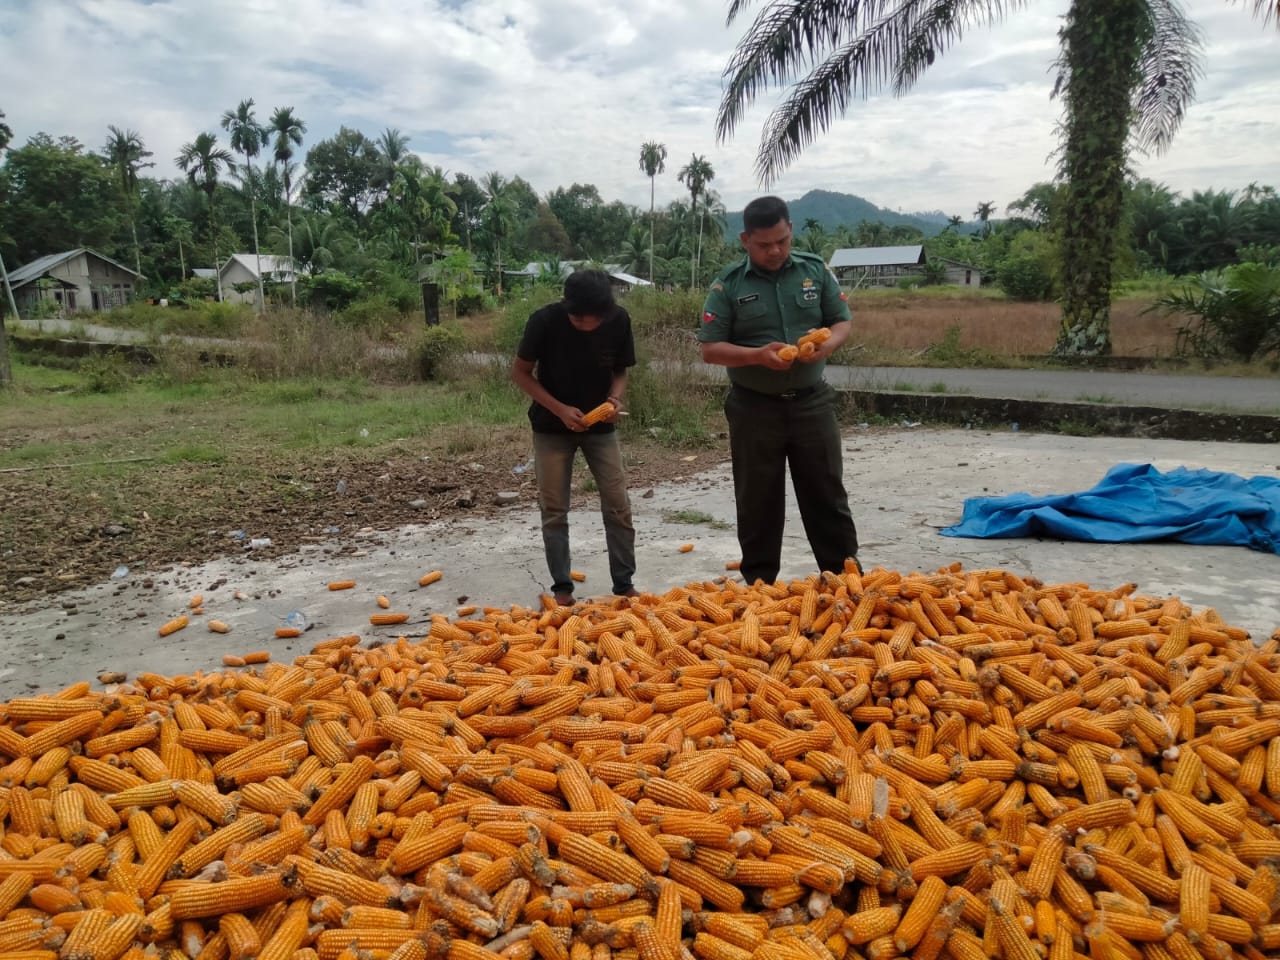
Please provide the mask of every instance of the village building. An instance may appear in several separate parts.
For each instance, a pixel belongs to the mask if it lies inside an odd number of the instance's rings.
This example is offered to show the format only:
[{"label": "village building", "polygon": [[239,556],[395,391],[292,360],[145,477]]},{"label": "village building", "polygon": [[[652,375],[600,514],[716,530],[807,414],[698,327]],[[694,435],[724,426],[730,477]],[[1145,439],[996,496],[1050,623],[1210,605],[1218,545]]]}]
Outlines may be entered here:
[{"label": "village building", "polygon": [[975,287],[982,285],[982,271],[976,266],[947,258],[927,256],[923,244],[882,247],[842,248],[834,251],[828,265],[843,287],[850,289],[897,286],[904,278],[922,278],[927,275],[926,264],[939,264],[943,267],[939,279],[945,284]]},{"label": "village building", "polygon": [[64,317],[77,312],[99,312],[131,303],[139,293],[144,277],[134,270],[88,248],[76,249],[42,257],[9,272],[9,280],[19,313],[25,316],[53,313]]}]

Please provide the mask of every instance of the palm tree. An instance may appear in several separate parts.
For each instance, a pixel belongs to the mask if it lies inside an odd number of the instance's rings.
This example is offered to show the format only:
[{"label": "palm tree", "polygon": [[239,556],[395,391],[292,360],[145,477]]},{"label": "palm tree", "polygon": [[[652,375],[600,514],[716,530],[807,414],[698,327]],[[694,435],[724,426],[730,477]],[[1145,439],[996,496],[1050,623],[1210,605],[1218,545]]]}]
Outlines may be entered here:
[{"label": "palm tree", "polygon": [[184,171],[192,184],[205,192],[208,199],[214,258],[214,268],[219,301],[223,300],[223,294],[218,253],[216,210],[214,200],[219,174],[224,166],[229,171],[235,168],[232,153],[217,145],[216,135],[202,131],[194,141],[183,145],[174,164]]},{"label": "palm tree", "polygon": [[990,236],[991,231],[990,218],[995,209],[995,202],[979,202],[974,214],[976,219],[982,224],[981,231],[981,236],[985,239]]},{"label": "palm tree", "polygon": [[653,263],[654,257],[653,242],[655,209],[654,208],[654,187],[656,175],[665,171],[666,145],[653,141],[647,141],[642,145],[640,155],[640,168],[651,181],[649,272],[649,281],[653,283]]},{"label": "palm tree", "polygon": [[409,138],[397,129],[388,126],[377,139],[378,163],[377,168],[370,180],[370,185],[376,189],[388,193],[394,180],[398,169],[410,154],[408,150]]},{"label": "palm tree", "polygon": [[292,190],[292,176],[296,166],[291,162],[295,146],[300,147],[307,128],[305,121],[294,115],[292,107],[276,108],[271,118],[270,130],[275,133],[273,160],[281,166],[285,199],[290,267],[291,303],[296,306],[296,270],[293,266],[293,239],[291,194]]},{"label": "palm tree", "polygon": [[[1109,314],[1112,260],[1121,217],[1127,144],[1132,133],[1138,147],[1163,151],[1169,144],[1191,99],[1199,67],[1200,33],[1172,0],[1073,0],[1059,32],[1061,47],[1057,88],[1066,103],[1060,170],[1066,185],[1061,211],[1064,300],[1057,352],[1084,355],[1110,352]],[[728,138],[761,91],[799,79],[765,124],[756,166],[763,181],[771,181],[860,96],[887,85],[898,95],[907,92],[938,56],[974,26],[998,23],[1008,5],[997,0],[910,0],[865,4],[839,0],[778,0],[760,11],[725,69],[726,84],[717,119],[718,138]],[[1280,15],[1276,0],[1252,0],[1253,12],[1265,22]],[[729,24],[750,5],[750,0],[730,0]]]},{"label": "palm tree", "polygon": [[[705,157],[694,154],[689,162],[678,172],[678,179],[685,184],[690,191],[693,209],[697,212],[699,196],[704,194],[706,188],[715,175],[711,164]],[[696,285],[701,256],[703,220],[702,211],[699,211],[699,228],[696,252],[692,262],[691,286]]]},{"label": "palm tree", "polygon": [[515,206],[510,196],[509,183],[498,171],[491,171],[483,176],[479,184],[487,200],[481,212],[481,220],[494,245],[496,268],[496,290],[498,297],[502,296],[502,243],[510,235],[515,217]]},{"label": "palm tree", "polygon": [[620,245],[619,251],[613,258],[622,265],[622,269],[626,272],[638,275],[644,268],[644,264],[651,246],[651,231],[647,230],[642,222],[636,220],[629,227],[627,232]]},{"label": "palm tree", "polygon": [[235,111],[225,111],[221,120],[221,126],[230,133],[230,147],[245,157],[246,177],[245,181],[251,204],[251,213],[258,292],[258,311],[265,310],[265,296],[261,266],[257,224],[255,191],[253,185],[253,170],[251,162],[269,142],[269,131],[257,123],[254,111],[254,99],[241,100]]},{"label": "palm tree", "polygon": [[109,124],[109,137],[104,148],[104,153],[109,163],[115,168],[122,197],[130,224],[135,254],[135,266],[137,273],[141,276],[140,250],[137,233],[135,212],[138,198],[138,171],[145,167],[153,167],[154,163],[143,161],[154,154],[147,150],[139,134],[132,130],[124,130]]}]

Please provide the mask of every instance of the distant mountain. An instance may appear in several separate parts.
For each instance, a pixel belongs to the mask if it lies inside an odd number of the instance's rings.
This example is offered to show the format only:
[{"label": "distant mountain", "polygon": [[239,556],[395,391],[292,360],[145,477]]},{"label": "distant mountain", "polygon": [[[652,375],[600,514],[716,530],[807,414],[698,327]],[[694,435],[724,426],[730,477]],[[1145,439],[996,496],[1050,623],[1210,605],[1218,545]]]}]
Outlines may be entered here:
[{"label": "distant mountain", "polygon": [[[890,226],[902,224],[916,227],[929,237],[941,232],[948,222],[948,216],[940,211],[906,214],[883,208],[859,196],[824,190],[814,189],[798,199],[788,201],[792,221],[797,232],[802,231],[807,220],[813,219],[821,223],[825,230],[830,231],[842,225],[856,227],[861,221],[880,222]],[[727,213],[727,235],[732,239],[742,231],[742,210]]]}]

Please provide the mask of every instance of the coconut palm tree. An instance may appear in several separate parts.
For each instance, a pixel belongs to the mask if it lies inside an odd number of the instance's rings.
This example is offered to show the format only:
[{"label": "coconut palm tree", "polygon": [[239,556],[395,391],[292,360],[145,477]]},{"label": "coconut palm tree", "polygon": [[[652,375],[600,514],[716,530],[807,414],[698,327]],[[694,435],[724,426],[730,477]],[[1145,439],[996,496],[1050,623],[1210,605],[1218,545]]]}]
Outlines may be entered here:
[{"label": "coconut palm tree", "polygon": [[130,224],[135,255],[135,270],[141,275],[140,251],[136,225],[136,210],[138,198],[138,171],[145,167],[153,167],[155,163],[143,161],[154,154],[147,150],[139,134],[132,130],[123,130],[113,125],[109,125],[109,136],[104,148],[104,153],[110,165],[115,169],[118,184]]},{"label": "coconut palm tree", "polygon": [[257,123],[254,111],[254,100],[251,98],[240,102],[236,110],[224,112],[220,125],[229,132],[231,149],[244,156],[246,172],[245,183],[250,200],[258,292],[258,311],[265,310],[265,296],[260,257],[257,223],[253,168],[250,161],[268,144],[269,130]]},{"label": "coconut palm tree", "polygon": [[640,155],[640,168],[651,181],[649,273],[649,281],[653,283],[653,263],[654,257],[653,242],[655,209],[654,204],[654,188],[656,175],[665,171],[666,145],[653,141],[648,141],[642,144]]},{"label": "coconut palm tree", "polygon": [[305,121],[294,115],[292,106],[278,108],[273,112],[270,123],[270,129],[275,135],[273,151],[273,159],[281,168],[284,189],[291,277],[291,303],[296,306],[296,270],[293,266],[293,239],[291,195],[293,186],[292,177],[296,167],[292,162],[295,146],[300,147],[307,128]]},{"label": "coconut palm tree", "polygon": [[389,191],[399,168],[409,156],[409,137],[395,128],[387,127],[378,137],[376,143],[378,157],[377,166],[370,180],[370,186],[383,192],[385,196]]},{"label": "coconut palm tree", "polygon": [[[1162,151],[1168,146],[1192,98],[1199,67],[1200,33],[1172,0],[1072,0],[1059,33],[1061,48],[1057,86],[1065,104],[1060,171],[1066,185],[1061,210],[1064,300],[1057,353],[1085,355],[1110,352],[1109,313],[1112,261],[1121,218],[1128,141],[1132,135],[1140,148]],[[757,160],[758,173],[766,183],[772,180],[860,96],[888,85],[898,96],[908,91],[934,60],[973,27],[999,22],[1007,9],[1029,6],[988,0],[890,0],[874,4],[843,0],[777,0],[759,12],[725,69],[725,90],[716,120],[719,139],[729,136],[762,91],[795,82],[782,105],[767,119]],[[1280,23],[1280,5],[1274,0],[1252,0],[1254,16]],[[727,22],[732,23],[752,0],[730,0]]]},{"label": "coconut palm tree", "polygon": [[691,287],[696,285],[701,256],[703,221],[703,212],[698,209],[698,198],[703,195],[710,181],[714,179],[715,174],[711,164],[705,157],[693,154],[690,161],[678,172],[678,178],[690,191],[693,210],[698,211],[699,224],[696,251],[692,261]]},{"label": "coconut palm tree", "polygon": [[218,145],[216,135],[202,131],[195,140],[183,145],[174,164],[186,173],[189,181],[207,194],[214,255],[214,268],[219,301],[223,299],[217,239],[218,232],[214,199],[220,172],[225,168],[228,172],[234,169],[234,160],[231,153]]}]

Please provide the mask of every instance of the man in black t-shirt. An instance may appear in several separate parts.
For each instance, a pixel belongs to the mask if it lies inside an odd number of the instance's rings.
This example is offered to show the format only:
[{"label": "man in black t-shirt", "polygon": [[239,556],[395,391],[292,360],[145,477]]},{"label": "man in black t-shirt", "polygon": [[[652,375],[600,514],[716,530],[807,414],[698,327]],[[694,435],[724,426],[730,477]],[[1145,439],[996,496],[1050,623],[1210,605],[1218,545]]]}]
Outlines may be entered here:
[{"label": "man in black t-shirt", "polygon": [[[573,603],[568,520],[572,467],[576,453],[580,448],[599,489],[613,591],[620,596],[638,596],[631,580],[635,571],[635,535],[621,454],[615,430],[626,386],[628,369],[636,362],[629,314],[614,302],[609,276],[601,271],[580,270],[566,278],[562,300],[534,312],[527,322],[512,369],[512,379],[533,401],[529,409],[545,553],[556,603],[567,606]],[[614,407],[603,421],[589,427],[583,424],[584,413],[607,401]]]}]

